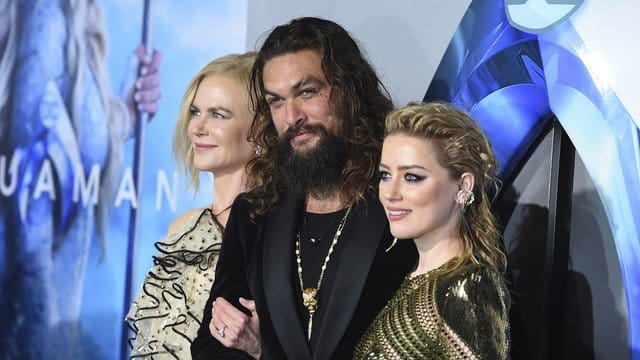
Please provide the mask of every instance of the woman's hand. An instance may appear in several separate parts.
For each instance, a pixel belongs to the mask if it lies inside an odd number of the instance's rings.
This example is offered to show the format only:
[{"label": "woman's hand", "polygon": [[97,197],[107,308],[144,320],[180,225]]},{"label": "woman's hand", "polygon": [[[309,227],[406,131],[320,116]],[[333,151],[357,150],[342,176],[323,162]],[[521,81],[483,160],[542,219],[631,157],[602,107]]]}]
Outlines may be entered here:
[{"label": "woman's hand", "polygon": [[209,325],[210,332],[213,337],[225,346],[244,351],[256,359],[260,357],[261,351],[261,347],[259,331],[259,319],[255,307],[255,301],[239,298],[240,304],[250,311],[251,317],[241,311],[223,298],[219,297],[212,303],[212,319]]}]

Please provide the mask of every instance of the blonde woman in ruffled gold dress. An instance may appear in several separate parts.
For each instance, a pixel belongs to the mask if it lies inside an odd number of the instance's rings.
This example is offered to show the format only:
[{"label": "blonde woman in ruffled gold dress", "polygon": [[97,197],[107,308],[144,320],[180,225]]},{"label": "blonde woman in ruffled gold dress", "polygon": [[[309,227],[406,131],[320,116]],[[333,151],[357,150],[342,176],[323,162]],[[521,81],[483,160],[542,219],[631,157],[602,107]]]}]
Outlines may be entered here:
[{"label": "blonde woman in ruffled gold dress", "polygon": [[153,264],[142,285],[138,296],[133,303],[126,318],[127,323],[133,331],[131,358],[176,359],[190,359],[189,347],[199,328],[204,308],[214,277],[214,271],[230,207],[237,195],[246,189],[245,167],[248,161],[259,153],[247,140],[248,131],[254,115],[249,106],[248,89],[249,75],[255,59],[254,52],[240,55],[228,55],[210,62],[195,77],[189,85],[182,101],[174,136],[174,153],[178,162],[183,166],[196,190],[199,185],[200,172],[213,172],[214,202],[210,207],[192,210],[176,218],[169,227],[167,235],[155,244],[157,252],[153,259]]},{"label": "blonde woman in ruffled gold dress", "polygon": [[355,359],[505,359],[509,357],[509,326],[508,321],[509,297],[502,274],[506,264],[495,219],[490,210],[489,188],[496,185],[497,161],[489,141],[474,120],[462,111],[444,103],[410,104],[388,115],[380,165],[379,197],[385,209],[393,236],[402,239],[413,239],[419,252],[418,262],[394,296],[384,307],[358,344],[355,351]]}]

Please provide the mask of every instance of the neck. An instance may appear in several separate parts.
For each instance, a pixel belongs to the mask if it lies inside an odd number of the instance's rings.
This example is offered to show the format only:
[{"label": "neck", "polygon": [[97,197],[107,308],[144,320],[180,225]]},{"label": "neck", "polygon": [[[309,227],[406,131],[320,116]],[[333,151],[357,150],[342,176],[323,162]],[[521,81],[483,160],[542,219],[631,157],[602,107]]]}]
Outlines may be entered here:
[{"label": "neck", "polygon": [[[222,211],[232,204],[238,194],[246,190],[245,181],[245,173],[244,168],[230,173],[220,174],[214,174],[214,179],[213,183],[214,189],[214,204],[212,208],[213,213],[216,214]],[[226,221],[228,217],[228,210],[222,213],[218,219],[223,225],[226,225]]]},{"label": "neck", "polygon": [[459,237],[453,234],[448,234],[447,236],[435,237],[426,237],[414,239],[418,252],[419,256],[417,268],[411,275],[412,276],[420,275],[437,268],[453,258],[458,254],[461,247],[462,241]]},{"label": "neck", "polygon": [[330,193],[321,195],[323,196],[313,195],[308,195],[306,198],[306,204],[305,211],[312,213],[329,213],[338,211],[344,208],[346,204],[339,192],[334,192]]}]

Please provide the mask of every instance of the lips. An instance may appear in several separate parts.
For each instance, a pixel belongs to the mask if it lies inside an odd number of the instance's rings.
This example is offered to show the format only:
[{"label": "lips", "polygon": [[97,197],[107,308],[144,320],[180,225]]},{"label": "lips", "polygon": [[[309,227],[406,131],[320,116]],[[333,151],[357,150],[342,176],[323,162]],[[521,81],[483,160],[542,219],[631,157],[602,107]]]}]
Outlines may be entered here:
[{"label": "lips", "polygon": [[197,152],[203,152],[217,147],[216,145],[197,143],[195,143],[194,146],[194,150]]},{"label": "lips", "polygon": [[397,221],[402,219],[409,215],[411,212],[410,210],[400,209],[391,208],[387,208],[387,216],[390,222],[391,221]]},{"label": "lips", "polygon": [[298,142],[306,140],[310,138],[313,134],[313,132],[305,131],[301,131],[293,136],[291,139],[292,142]]}]

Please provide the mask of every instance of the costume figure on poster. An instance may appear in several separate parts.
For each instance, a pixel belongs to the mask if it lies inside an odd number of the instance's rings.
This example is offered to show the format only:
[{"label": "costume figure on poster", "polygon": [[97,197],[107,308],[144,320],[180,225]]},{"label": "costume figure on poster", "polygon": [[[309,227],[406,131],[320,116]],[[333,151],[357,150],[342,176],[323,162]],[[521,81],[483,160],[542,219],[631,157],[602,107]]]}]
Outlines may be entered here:
[{"label": "costume figure on poster", "polygon": [[[4,271],[1,318],[3,323],[0,345],[7,356],[21,358],[79,358],[91,345],[82,336],[79,320],[84,276],[91,242],[97,239],[103,244],[110,210],[120,179],[125,141],[131,137],[135,110],[155,114],[160,96],[158,67],[160,62],[159,52],[146,57],[141,47],[137,50],[119,96],[114,96],[110,88],[105,55],[107,43],[100,2],[92,0],[4,1],[0,2],[0,22],[7,25],[0,34],[1,54],[0,77],[7,86],[0,90],[2,153],[12,165],[15,187],[1,198],[4,223]],[[141,77],[136,75],[138,62],[143,62]]]},{"label": "costume figure on poster", "polygon": [[[153,259],[153,265],[142,283],[138,296],[132,304],[126,319],[134,334],[130,356],[137,359],[146,357],[186,359],[190,357],[189,347],[199,329],[205,304],[215,275],[214,271],[231,205],[238,194],[246,189],[247,182],[245,168],[248,161],[256,155],[256,149],[246,140],[253,115],[249,105],[249,76],[256,54],[251,52],[241,55],[228,55],[212,61],[201,70],[190,83],[182,102],[174,134],[174,152],[177,162],[183,166],[193,185],[198,189],[200,172],[213,172],[214,203],[208,208],[191,210],[175,219],[169,228],[167,235],[155,244],[157,252]],[[252,340],[253,350],[259,356],[259,341],[256,322]]]},{"label": "costume figure on poster", "polygon": [[389,220],[392,234],[398,239],[413,239],[419,254],[417,266],[406,278],[394,297],[387,303],[356,348],[355,359],[509,359],[509,331],[508,314],[510,297],[502,276],[507,265],[495,219],[490,209],[489,191],[495,186],[498,164],[491,146],[475,121],[462,111],[442,103],[412,103],[387,115],[386,134],[381,155],[379,195]]}]

